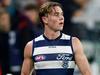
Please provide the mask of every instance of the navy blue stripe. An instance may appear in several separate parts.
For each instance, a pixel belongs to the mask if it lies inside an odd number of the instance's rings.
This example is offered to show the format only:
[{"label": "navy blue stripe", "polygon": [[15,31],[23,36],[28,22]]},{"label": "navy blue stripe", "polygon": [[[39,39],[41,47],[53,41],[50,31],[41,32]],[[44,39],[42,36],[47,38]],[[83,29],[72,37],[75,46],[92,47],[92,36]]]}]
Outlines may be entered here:
[{"label": "navy blue stripe", "polygon": [[51,41],[43,40],[35,42],[34,47],[38,47],[49,46],[70,46],[71,42],[70,44],[70,40],[65,40],[59,39],[61,40],[57,40]]},{"label": "navy blue stripe", "polygon": [[37,55],[33,56],[34,62],[47,61],[52,61],[57,60],[55,61],[60,60],[66,61],[64,60],[69,61],[73,61],[73,55],[68,53],[57,53],[55,54],[47,54]]},{"label": "navy blue stripe", "polygon": [[36,70],[36,75],[56,75],[54,74],[59,75],[73,75],[74,69],[39,69],[41,70]]}]

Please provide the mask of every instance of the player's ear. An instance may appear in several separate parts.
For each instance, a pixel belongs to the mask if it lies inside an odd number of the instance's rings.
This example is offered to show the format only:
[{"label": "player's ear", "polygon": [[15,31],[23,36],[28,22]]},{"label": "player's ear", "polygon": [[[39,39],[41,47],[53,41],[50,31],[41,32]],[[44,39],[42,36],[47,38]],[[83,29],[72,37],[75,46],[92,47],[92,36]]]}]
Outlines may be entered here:
[{"label": "player's ear", "polygon": [[48,24],[48,20],[47,16],[43,16],[42,19],[42,21],[46,24]]}]

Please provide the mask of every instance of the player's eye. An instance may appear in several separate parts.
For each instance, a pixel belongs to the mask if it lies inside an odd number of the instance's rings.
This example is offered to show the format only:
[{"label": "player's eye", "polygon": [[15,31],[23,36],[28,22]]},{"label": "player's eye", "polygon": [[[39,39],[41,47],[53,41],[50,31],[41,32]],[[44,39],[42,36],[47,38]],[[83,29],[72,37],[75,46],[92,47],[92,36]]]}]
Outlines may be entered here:
[{"label": "player's eye", "polygon": [[57,17],[62,16],[63,16],[63,13],[55,13],[54,16],[59,16]]},{"label": "player's eye", "polygon": [[56,13],[53,15],[58,16],[59,16],[59,13]]}]

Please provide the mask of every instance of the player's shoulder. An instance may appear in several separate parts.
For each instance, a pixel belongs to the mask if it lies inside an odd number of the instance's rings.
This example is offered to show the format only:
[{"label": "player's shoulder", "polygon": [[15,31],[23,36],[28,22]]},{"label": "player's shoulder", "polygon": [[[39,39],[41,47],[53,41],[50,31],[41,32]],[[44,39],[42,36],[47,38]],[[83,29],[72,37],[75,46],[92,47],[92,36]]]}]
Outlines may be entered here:
[{"label": "player's shoulder", "polygon": [[31,50],[34,43],[34,41],[44,40],[43,39],[42,35],[41,34],[40,36],[39,36],[28,42],[27,43],[25,47],[26,48],[31,48]]},{"label": "player's shoulder", "polygon": [[77,37],[72,37],[72,42],[76,42],[74,43],[80,42],[79,38]]},{"label": "player's shoulder", "polygon": [[26,45],[24,49],[24,56],[26,57],[30,57],[32,53],[32,48],[33,42],[31,41],[33,40],[29,41]]},{"label": "player's shoulder", "polygon": [[41,35],[28,42],[27,43],[25,47],[26,48],[32,48],[32,47],[34,43],[33,41],[37,41],[45,39],[43,37],[43,35]]},{"label": "player's shoulder", "polygon": [[75,52],[79,51],[80,48],[80,51],[83,47],[82,46],[81,40],[80,42],[79,38],[75,37],[72,37],[72,45]]},{"label": "player's shoulder", "polygon": [[32,41],[34,40],[32,40],[28,42],[27,43],[25,47],[28,48],[26,47],[31,47],[33,43]]}]

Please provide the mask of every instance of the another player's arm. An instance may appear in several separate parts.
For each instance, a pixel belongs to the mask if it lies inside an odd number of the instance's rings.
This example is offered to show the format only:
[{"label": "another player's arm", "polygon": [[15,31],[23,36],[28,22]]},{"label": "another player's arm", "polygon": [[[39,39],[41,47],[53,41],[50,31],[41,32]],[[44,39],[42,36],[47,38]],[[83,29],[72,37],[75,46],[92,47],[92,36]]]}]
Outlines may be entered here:
[{"label": "another player's arm", "polygon": [[33,67],[32,56],[32,41],[30,41],[30,43],[29,41],[25,47],[24,52],[24,59],[21,72],[21,75],[29,75]]},{"label": "another player's arm", "polygon": [[91,72],[89,64],[87,59],[84,53],[82,45],[79,39],[75,37],[72,38],[72,43],[75,55],[75,59],[76,63],[80,70],[82,74],[83,75],[92,75]]}]

